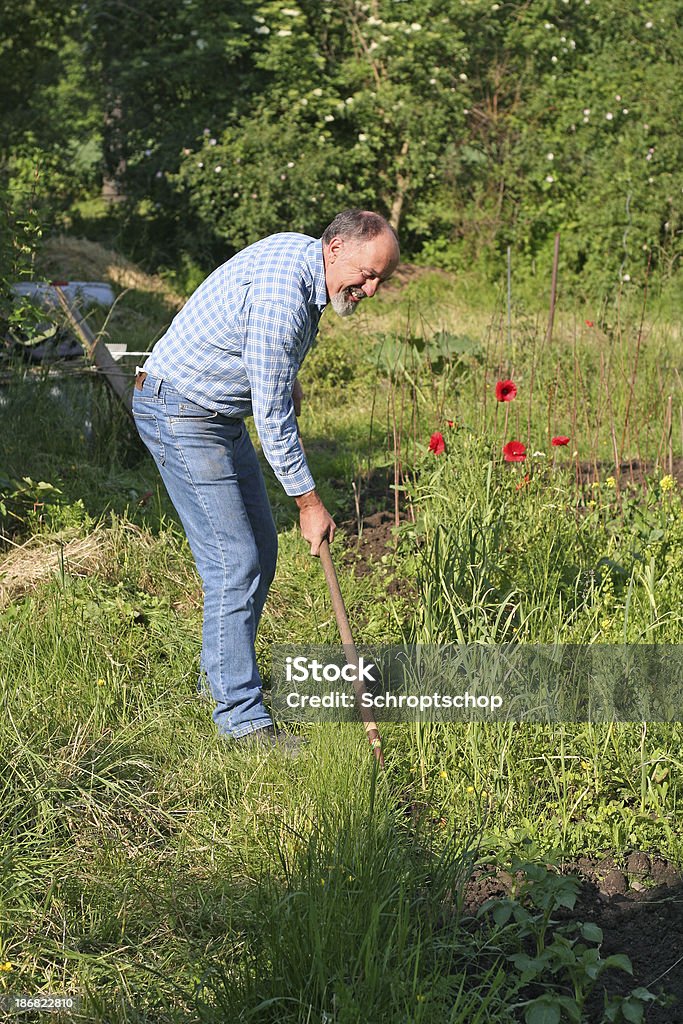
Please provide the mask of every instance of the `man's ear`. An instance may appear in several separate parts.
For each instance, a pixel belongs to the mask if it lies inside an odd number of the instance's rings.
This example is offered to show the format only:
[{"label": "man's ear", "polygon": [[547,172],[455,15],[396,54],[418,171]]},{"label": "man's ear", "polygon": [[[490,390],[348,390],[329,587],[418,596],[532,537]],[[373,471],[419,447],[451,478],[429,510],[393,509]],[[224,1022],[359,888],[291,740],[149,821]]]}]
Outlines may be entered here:
[{"label": "man's ear", "polygon": [[334,262],[338,256],[340,256],[344,246],[344,240],[339,236],[334,236],[331,240],[328,247],[328,251],[331,262]]}]

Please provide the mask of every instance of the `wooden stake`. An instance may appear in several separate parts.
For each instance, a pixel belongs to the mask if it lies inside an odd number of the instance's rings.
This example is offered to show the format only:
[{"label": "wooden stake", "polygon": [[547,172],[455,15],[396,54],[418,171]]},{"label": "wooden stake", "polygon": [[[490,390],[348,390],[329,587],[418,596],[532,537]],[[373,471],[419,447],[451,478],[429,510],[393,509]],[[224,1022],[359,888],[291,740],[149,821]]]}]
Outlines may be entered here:
[{"label": "wooden stake", "polygon": [[103,375],[106,382],[123,404],[128,414],[132,417],[131,376],[121,367],[116,362],[100,338],[94,336],[84,317],[70,303],[61,287],[53,286],[56,293],[71,326],[81,341],[87,357]]},{"label": "wooden stake", "polygon": [[559,258],[560,234],[558,231],[555,236],[554,252],[551,283],[551,289],[548,326],[546,336],[546,342],[550,343],[552,339],[556,301]]}]

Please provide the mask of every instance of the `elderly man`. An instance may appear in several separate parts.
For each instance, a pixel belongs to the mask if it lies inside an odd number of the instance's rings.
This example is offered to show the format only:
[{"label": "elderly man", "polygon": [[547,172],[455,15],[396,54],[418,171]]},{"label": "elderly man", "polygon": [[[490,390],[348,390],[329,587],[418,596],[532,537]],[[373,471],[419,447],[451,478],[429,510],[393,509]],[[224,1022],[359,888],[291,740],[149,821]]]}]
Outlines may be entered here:
[{"label": "elderly man", "polygon": [[200,684],[204,674],[216,706],[212,716],[220,734],[236,740],[288,747],[296,738],[276,733],[264,704],[254,645],[257,628],[276,565],[277,535],[261,470],[243,419],[252,414],[265,456],[284,489],[298,504],[301,531],[315,556],[323,539],[333,540],[335,524],[316,491],[298,434],[297,419],[301,395],[296,373],[317,334],[320,317],[328,301],[340,316],[348,316],[394,272],[400,255],[395,232],[383,218],[369,211],[349,210],[338,214],[319,239],[296,233],[276,233],[249,246],[213,272],[192,295],[153,350],[136,379],[132,407],[139,433],[153,456],[185,530],[205,589]]}]

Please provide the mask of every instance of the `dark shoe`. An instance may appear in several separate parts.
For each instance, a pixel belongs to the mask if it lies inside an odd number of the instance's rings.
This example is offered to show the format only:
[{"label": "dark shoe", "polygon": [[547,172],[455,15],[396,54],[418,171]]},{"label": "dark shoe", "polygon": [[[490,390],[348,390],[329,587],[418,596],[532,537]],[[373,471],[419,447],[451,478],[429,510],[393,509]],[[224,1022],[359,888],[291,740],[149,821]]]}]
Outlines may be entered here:
[{"label": "dark shoe", "polygon": [[260,749],[266,751],[275,750],[287,757],[295,757],[299,755],[306,744],[306,740],[300,736],[289,734],[270,726],[256,730],[234,740],[239,745],[251,749]]}]

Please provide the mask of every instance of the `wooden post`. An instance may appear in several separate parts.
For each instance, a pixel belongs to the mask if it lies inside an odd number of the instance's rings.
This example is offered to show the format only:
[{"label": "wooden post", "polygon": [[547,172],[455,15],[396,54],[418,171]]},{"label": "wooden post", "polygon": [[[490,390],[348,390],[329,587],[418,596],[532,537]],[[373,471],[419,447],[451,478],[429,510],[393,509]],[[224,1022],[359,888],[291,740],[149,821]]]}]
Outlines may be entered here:
[{"label": "wooden post", "polygon": [[507,245],[507,332],[508,348],[511,352],[512,344],[512,330],[511,307],[511,246]]},{"label": "wooden post", "polygon": [[558,231],[555,236],[554,252],[552,272],[549,315],[549,319],[546,337],[546,342],[549,343],[552,339],[556,301],[560,238],[560,234]]},{"label": "wooden post", "polygon": [[82,343],[87,357],[103,375],[106,382],[123,404],[132,419],[131,375],[121,367],[116,362],[100,338],[96,338],[82,315],[72,307],[61,287],[53,286],[70,324]]}]

